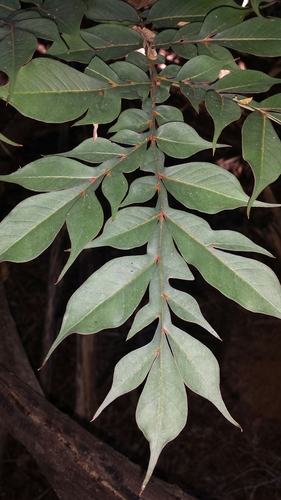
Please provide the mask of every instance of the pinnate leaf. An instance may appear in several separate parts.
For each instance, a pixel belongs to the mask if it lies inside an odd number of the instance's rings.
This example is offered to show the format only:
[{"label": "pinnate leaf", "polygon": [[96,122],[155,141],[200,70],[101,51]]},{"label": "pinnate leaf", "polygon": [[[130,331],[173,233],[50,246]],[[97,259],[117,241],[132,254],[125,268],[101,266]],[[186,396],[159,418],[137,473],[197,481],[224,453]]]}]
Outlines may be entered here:
[{"label": "pinnate leaf", "polygon": [[178,122],[170,122],[160,126],[156,132],[155,139],[159,148],[165,153],[174,158],[186,158],[200,151],[211,148],[211,143],[202,139],[192,127],[184,123]]},{"label": "pinnate leaf", "polygon": [[207,110],[213,119],[215,128],[213,140],[213,153],[215,150],[217,141],[223,129],[228,125],[234,121],[238,120],[241,115],[241,110],[238,104],[236,104],[233,100],[223,96],[220,96],[217,92],[210,90],[212,91],[207,92],[205,102]]}]

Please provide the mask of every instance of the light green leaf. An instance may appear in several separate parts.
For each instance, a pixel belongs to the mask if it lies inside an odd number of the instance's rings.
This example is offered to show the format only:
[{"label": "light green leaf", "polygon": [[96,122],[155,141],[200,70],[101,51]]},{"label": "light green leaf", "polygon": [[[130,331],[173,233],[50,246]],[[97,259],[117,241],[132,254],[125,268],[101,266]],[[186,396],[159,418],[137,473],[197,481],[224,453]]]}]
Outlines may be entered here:
[{"label": "light green leaf", "polygon": [[131,338],[137,333],[145,328],[149,325],[155,320],[160,317],[161,313],[161,296],[159,292],[158,280],[155,272],[151,280],[149,287],[149,302],[143,307],[138,311],[134,318],[133,322],[126,339],[127,341]]},{"label": "light green leaf", "polygon": [[171,309],[177,316],[185,321],[197,324],[205,329],[214,336],[219,339],[220,338],[218,335],[208,322],[206,321],[201,312],[198,304],[196,300],[190,295],[174,288],[166,284],[165,289],[166,300]]},{"label": "light green leaf", "polygon": [[168,335],[168,340],[171,346],[179,370],[184,382],[192,391],[209,400],[216,406],[226,419],[236,426],[240,428],[240,426],[230,415],[222,399],[220,388],[219,366],[215,357],[209,349],[200,342],[173,325],[167,317],[165,324],[165,329]]},{"label": "light green leaf", "polygon": [[121,249],[128,249],[138,247],[144,245],[151,237],[158,222],[157,212],[155,208],[143,207],[130,207],[122,210],[118,211],[114,220],[109,219],[106,223],[102,234],[97,238],[86,246],[86,248],[94,248],[104,246],[110,246]]},{"label": "light green leaf", "polygon": [[187,82],[212,82],[216,80],[221,69],[225,62],[218,59],[214,59],[205,55],[201,55],[193,58],[184,64],[180,70],[177,75],[177,80]]},{"label": "light green leaf", "polygon": [[275,275],[270,268],[261,263],[254,260],[227,253],[212,247],[210,240],[206,241],[206,233],[202,234],[202,219],[180,211],[169,209],[166,215],[167,224],[176,243],[180,251],[187,262],[195,266],[200,272],[206,281],[219,290],[225,295],[250,311],[268,314],[281,318],[281,290],[280,285]]},{"label": "light green leaf", "polygon": [[156,132],[155,139],[159,148],[165,153],[174,158],[186,158],[200,151],[211,148],[211,143],[202,139],[192,127],[184,123],[178,122],[169,122],[159,127]]},{"label": "light green leaf", "polygon": [[151,199],[155,195],[157,187],[157,182],[155,176],[146,176],[135,179],[130,186],[129,191],[126,197],[120,206],[123,207],[133,204],[139,203],[143,203]]},{"label": "light green leaf", "polygon": [[150,451],[151,453],[147,473],[142,485],[141,492],[144,490],[152,474],[160,454],[165,445],[179,434],[185,425],[187,418],[187,398],[183,382],[176,363],[172,355],[164,334],[159,350],[159,354],[155,360],[150,371],[144,388],[140,397],[136,412],[137,425],[141,430],[150,444]]},{"label": "light green leaf", "polygon": [[96,333],[101,330],[119,326],[125,322],[133,312],[139,303],[143,296],[154,271],[155,263],[147,254],[140,256],[131,256],[123,257],[112,260],[107,263],[87,279],[85,283],[73,294],[68,303],[60,332],[57,338],[51,347],[43,363],[45,363],[57,346],[68,336],[73,332],[84,334]]},{"label": "light green leaf", "polygon": [[209,113],[213,119],[215,128],[213,140],[213,153],[215,150],[217,141],[223,129],[228,125],[234,121],[239,119],[241,115],[241,108],[233,100],[223,96],[221,96],[215,91],[212,90],[207,92],[205,102],[206,108]]},{"label": "light green leaf", "polygon": [[256,93],[265,92],[275,84],[281,83],[281,79],[271,77],[259,71],[253,70],[245,70],[243,71],[236,71],[232,73],[225,76],[212,85],[212,89],[213,89],[219,92],[242,93]]},{"label": "light green leaf", "polygon": [[168,191],[179,201],[188,208],[197,210],[208,213],[216,213],[222,210],[232,209],[247,205],[249,198],[244,192],[237,178],[232,174],[226,170],[216,165],[204,162],[192,162],[166,168],[162,180]]},{"label": "light green leaf", "polygon": [[87,17],[97,22],[107,22],[111,21],[115,22],[122,22],[126,21],[130,24],[135,24],[141,22],[136,10],[132,6],[125,2],[120,0],[88,0],[88,9],[86,13]]},{"label": "light green leaf", "polygon": [[112,387],[101,405],[96,412],[92,420],[96,419],[109,404],[117,398],[137,388],[145,379],[157,354],[157,349],[159,345],[159,335],[155,335],[152,341],[148,344],[131,352],[122,358],[115,366]]},{"label": "light green leaf", "polygon": [[145,152],[143,157],[143,161],[141,166],[141,170],[148,172],[156,173],[160,171],[160,168],[164,166],[165,155],[163,153],[160,149],[155,146],[155,144],[152,144]]},{"label": "light green leaf", "polygon": [[255,182],[253,192],[248,204],[247,213],[249,214],[253,202],[256,198],[267,185],[275,181],[279,176],[281,172],[280,158],[281,156],[281,147],[280,140],[269,119],[262,113],[255,111],[248,116],[243,125],[242,131],[243,151],[243,157],[250,165],[254,174]]},{"label": "light green leaf", "polygon": [[132,148],[124,148],[119,145],[114,143],[107,139],[99,137],[95,140],[89,138],[82,142],[75,148],[69,151],[64,153],[60,153],[60,156],[70,157],[87,162],[92,163],[98,163],[106,161],[110,159],[115,159],[121,155],[126,155]]},{"label": "light green leaf", "polygon": [[69,211],[66,218],[67,229],[68,231],[71,243],[71,252],[68,260],[59,277],[59,281],[70,267],[89,241],[97,235],[101,228],[103,223],[103,210],[94,192],[94,186],[90,185],[80,194],[79,198]]},{"label": "light green leaf", "polygon": [[104,60],[120,58],[126,56],[129,52],[141,48],[143,44],[143,40],[140,34],[132,29],[125,26],[120,26],[112,24],[101,25],[103,24],[86,29],[80,31],[82,39],[91,47],[95,49],[95,53]]},{"label": "light green leaf", "polygon": [[58,190],[78,185],[93,180],[95,174],[95,170],[93,167],[89,167],[72,159],[55,156],[51,156],[34,161],[22,168],[11,174],[3,176],[0,176],[0,180],[15,183],[34,191],[47,191]]},{"label": "light green leaf", "polygon": [[[218,44],[232,49],[259,56],[272,57],[281,55],[281,19],[277,18],[270,18],[269,20],[258,18],[251,18],[236,26],[216,34],[209,42],[210,43]],[[258,72],[261,76],[264,74]]]},{"label": "light green leaf", "polygon": [[112,219],[114,219],[120,204],[124,197],[128,189],[128,183],[125,177],[122,172],[118,172],[118,170],[112,169],[105,177],[102,184],[102,192],[109,202],[111,207],[112,215]]},{"label": "light green leaf", "polygon": [[[153,24],[156,28],[161,27],[174,27],[180,22],[188,22],[201,21],[204,19],[208,12],[219,6],[217,0],[199,0],[188,0],[188,2],[180,0],[173,0],[172,10],[170,0],[158,0],[151,8],[148,15],[147,20]],[[237,4],[232,0],[224,0],[224,6],[228,5],[237,8]]]},{"label": "light green leaf", "polygon": [[[39,120],[46,122],[62,122],[76,119],[86,111],[89,105],[89,101],[94,98],[97,92],[106,90],[109,86],[107,83],[96,80],[58,61],[46,58],[38,58],[33,60],[19,71],[17,79],[10,103],[24,115]],[[8,92],[8,86],[0,87],[0,96],[7,100]]]},{"label": "light green leaf", "polygon": [[41,253],[49,246],[64,223],[67,214],[83,188],[83,184],[63,191],[41,194],[29,198],[18,204],[0,224],[0,261],[6,260],[14,262],[25,262],[33,259]]}]

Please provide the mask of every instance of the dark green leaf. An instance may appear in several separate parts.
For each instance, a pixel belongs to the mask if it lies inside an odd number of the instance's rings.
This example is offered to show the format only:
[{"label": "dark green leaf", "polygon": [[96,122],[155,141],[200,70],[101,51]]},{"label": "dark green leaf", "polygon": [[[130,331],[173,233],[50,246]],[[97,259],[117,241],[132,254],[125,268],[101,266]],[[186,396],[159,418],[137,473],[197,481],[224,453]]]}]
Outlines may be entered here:
[{"label": "dark green leaf", "polygon": [[187,84],[185,84],[181,82],[180,85],[181,92],[182,92],[184,96],[188,99],[196,111],[199,113],[199,106],[200,104],[205,98],[207,90],[206,86],[195,86]]},{"label": "dark green leaf", "polygon": [[126,56],[129,52],[142,48],[143,40],[140,34],[134,30],[125,26],[121,26],[109,24],[107,25],[100,25],[86,29],[81,29],[81,35],[83,39],[88,45],[94,49],[96,54],[104,60],[120,58]]},{"label": "dark green leaf", "polygon": [[273,78],[259,71],[253,70],[240,70],[227,75],[222,78],[212,85],[212,89],[213,89],[219,92],[244,93],[258,93],[267,91],[272,86],[281,82],[281,79]]},{"label": "dark green leaf", "polygon": [[[205,18],[206,14],[218,6],[217,0],[199,0],[190,0],[186,1],[178,0],[173,0],[172,7],[170,0],[158,0],[151,8],[148,15],[147,20],[152,23],[157,27],[171,27],[175,26],[180,22],[188,22],[201,21]],[[237,4],[231,0],[224,0],[223,4],[226,6],[228,5],[237,8]]]},{"label": "dark green leaf", "polygon": [[97,22],[107,22],[111,21],[116,22],[122,22],[126,21],[130,24],[135,24],[141,22],[136,10],[132,6],[125,2],[120,0],[88,0],[88,9],[86,13],[87,17]]},{"label": "dark green leaf", "polygon": [[184,64],[180,70],[177,75],[177,80],[187,82],[212,82],[217,79],[219,73],[221,69],[224,64],[224,62],[218,59],[214,59],[208,56],[202,55],[193,58]]},{"label": "dark green leaf", "polygon": [[279,176],[281,172],[280,162],[281,152],[281,147],[280,140],[269,119],[262,113],[255,111],[247,117],[244,123],[242,131],[243,149],[243,157],[250,165],[254,174],[255,182],[253,192],[248,204],[247,214],[249,214],[252,203],[266,186],[276,180]]},{"label": "dark green leaf", "polygon": [[267,20],[259,18],[252,18],[234,27],[216,34],[210,41],[210,43],[217,43],[226,47],[236,50],[259,56],[263,56],[272,57],[281,55],[281,19],[277,18],[271,18]]},{"label": "dark green leaf", "polygon": [[86,10],[86,5],[84,1],[78,0],[60,0],[59,2],[55,0],[44,0],[44,3],[38,6],[39,11],[43,17],[48,17],[54,20],[58,26],[60,32],[73,36],[78,36],[79,32],[80,25],[84,14]]},{"label": "dark green leaf", "polygon": [[110,204],[112,213],[112,219],[114,219],[120,204],[124,197],[128,189],[128,183],[125,176],[121,172],[117,170],[113,169],[107,173],[102,184],[102,190],[104,195],[108,200]]}]

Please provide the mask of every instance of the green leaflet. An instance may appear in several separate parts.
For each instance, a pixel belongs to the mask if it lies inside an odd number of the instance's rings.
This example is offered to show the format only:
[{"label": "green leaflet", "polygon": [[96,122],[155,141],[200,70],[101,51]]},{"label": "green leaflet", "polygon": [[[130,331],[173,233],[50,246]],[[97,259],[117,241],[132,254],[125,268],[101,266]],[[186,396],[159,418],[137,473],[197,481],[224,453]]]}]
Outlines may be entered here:
[{"label": "green leaflet", "polygon": [[140,20],[136,10],[130,5],[120,0],[88,0],[88,9],[86,13],[87,17],[97,22],[106,22],[111,21],[118,22],[122,22],[126,21],[129,24],[134,24],[139,22]]},{"label": "green leaflet", "polygon": [[103,232],[100,236],[86,246],[86,248],[94,248],[108,245],[116,248],[125,249],[138,247],[144,245],[151,238],[158,220],[158,213],[154,208],[144,207],[135,207],[131,208],[126,208],[117,212],[117,214],[114,220],[110,219],[106,222]]},{"label": "green leaflet", "polygon": [[247,213],[249,214],[253,202],[256,198],[267,185],[273,182],[279,177],[281,169],[280,164],[281,146],[279,138],[270,121],[265,114],[255,111],[247,117],[244,123],[242,131],[243,149],[243,158],[248,161],[254,174],[255,180],[254,190],[248,204]]},{"label": "green leaflet", "polygon": [[[245,206],[249,203],[249,198],[244,192],[239,182],[235,176],[222,168],[215,165],[203,162],[189,162],[191,163],[182,164],[165,169],[165,174],[161,176],[162,181],[169,192],[179,201],[188,208],[193,209],[212,214],[222,210],[238,208],[238,207]],[[272,206],[257,201],[254,206]]]},{"label": "green leaflet", "polygon": [[96,419],[107,406],[118,397],[137,388],[145,379],[157,354],[157,350],[159,345],[159,335],[155,335],[152,341],[145,346],[135,350],[125,356],[119,361],[115,367],[112,386],[104,401],[103,402],[96,412],[92,420]]},{"label": "green leaflet", "polygon": [[258,93],[267,91],[271,87],[275,84],[280,83],[281,79],[271,77],[259,71],[253,70],[245,70],[243,71],[236,71],[232,73],[225,76],[212,85],[212,89],[213,89],[221,93],[225,92],[230,93]]},{"label": "green leaflet", "polygon": [[86,183],[91,181],[95,175],[95,170],[93,167],[89,167],[69,158],[57,157],[52,156],[40,159],[33,162],[11,174],[3,176],[0,176],[0,180],[15,183],[34,191],[50,191],[63,189]]},{"label": "green leaflet", "polygon": [[[214,43],[236,50],[259,56],[267,56],[272,57],[281,55],[281,47],[280,43],[281,39],[281,19],[277,18],[264,19],[258,18],[252,18],[238,25],[215,35],[210,42],[216,44]],[[258,72],[261,76],[264,74]]]},{"label": "green leaflet", "polygon": [[123,57],[129,53],[142,47],[143,40],[140,34],[128,27],[111,24],[95,26],[87,29],[82,29],[80,33],[82,38],[88,45],[94,49],[96,54],[104,60],[115,59]]},{"label": "green leaflet", "polygon": [[83,184],[66,190],[37,195],[29,198],[18,204],[4,220],[0,223],[0,261],[7,260],[14,262],[23,262],[34,259],[49,246],[62,226],[69,210],[74,203],[83,188]]},{"label": "green leaflet", "polygon": [[220,95],[214,91],[210,90],[212,91],[207,92],[205,102],[206,108],[212,118],[214,122],[215,128],[213,140],[213,153],[215,150],[217,141],[223,129],[228,125],[234,121],[238,120],[241,115],[241,110],[237,104],[233,100]]},{"label": "green leaflet", "polygon": [[176,327],[171,323],[169,319],[165,320],[165,330],[168,335],[168,340],[171,346],[181,376],[185,384],[194,392],[207,399],[213,403],[225,417],[228,420],[237,427],[241,427],[230,415],[222,399],[219,384],[219,366],[215,357],[209,349],[200,342]]},{"label": "green leaflet", "polygon": [[0,132],[0,141],[2,141],[10,145],[18,147],[23,145],[16,143],[13,141],[12,141],[2,134]]},{"label": "green leaflet", "polygon": [[[187,22],[202,21],[208,12],[212,10],[218,6],[217,0],[202,0],[199,2],[195,0],[190,0],[187,2],[180,0],[173,0],[173,7],[171,13],[171,4],[169,0],[158,0],[151,8],[148,15],[147,20],[152,23],[157,27],[171,27],[175,26],[180,22]],[[228,5],[237,8],[237,4],[232,0],[224,0],[224,5]]]},{"label": "green leaflet", "polygon": [[91,139],[87,139],[81,143],[75,148],[70,151],[64,153],[60,153],[60,156],[64,156],[77,159],[82,160],[89,163],[97,163],[104,162],[110,159],[117,159],[120,155],[124,156],[131,150],[127,148],[124,148],[102,137],[99,137],[95,140]]},{"label": "green leaflet", "polygon": [[170,122],[160,126],[156,132],[155,139],[159,148],[165,153],[175,158],[186,158],[200,151],[211,148],[211,143],[202,139],[192,127],[184,123],[176,122]]},{"label": "green leaflet", "polygon": [[[205,229],[202,233],[203,226],[207,223],[199,218],[176,210],[169,209],[166,217],[167,223],[173,237],[183,256],[187,262],[194,265],[200,272],[206,281],[219,290],[225,295],[241,305],[248,310],[272,315],[281,318],[281,290],[279,282],[273,272],[266,266],[260,262],[221,251],[214,248],[214,242],[210,239],[206,239]],[[242,241],[241,249],[242,251],[244,246]],[[235,250],[238,250],[237,245]]]},{"label": "green leaflet", "polygon": [[74,332],[85,334],[95,333],[104,329],[119,326],[124,323],[133,312],[140,301],[146,289],[154,271],[155,263],[147,254],[143,256],[133,256],[117,258],[109,262],[92,275],[86,281],[72,296],[68,303],[60,332],[57,338],[51,347],[45,358],[44,364],[57,346],[69,335]]},{"label": "green leaflet", "polygon": [[136,418],[139,429],[140,428],[150,444],[150,459],[147,472],[143,482],[141,491],[143,491],[151,476],[160,454],[165,445],[179,434],[185,425],[187,418],[187,400],[184,385],[176,363],[169,348],[165,335],[163,334],[159,350],[159,354],[155,360],[149,373],[146,383],[139,400],[136,412]]},{"label": "green leaflet", "polygon": [[64,268],[59,277],[60,280],[73,263],[88,242],[97,235],[101,228],[103,223],[103,210],[94,192],[96,188],[92,183],[80,194],[79,198],[69,211],[66,218],[66,223],[71,243],[71,252],[68,260]]},{"label": "green leaflet", "polygon": [[192,82],[212,82],[216,80],[221,69],[224,66],[225,62],[218,59],[214,59],[206,55],[201,55],[193,58],[184,64],[178,73],[176,77],[177,81]]}]

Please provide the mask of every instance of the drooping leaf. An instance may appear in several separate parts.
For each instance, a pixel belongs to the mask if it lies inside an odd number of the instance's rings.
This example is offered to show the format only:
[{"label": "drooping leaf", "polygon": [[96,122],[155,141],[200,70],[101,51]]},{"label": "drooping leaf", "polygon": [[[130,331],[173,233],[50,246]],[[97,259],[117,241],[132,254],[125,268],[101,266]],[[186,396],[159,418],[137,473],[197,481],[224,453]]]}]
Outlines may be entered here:
[{"label": "drooping leaf", "polygon": [[96,419],[107,406],[114,400],[122,395],[135,389],[143,382],[146,377],[157,354],[157,350],[159,345],[159,336],[155,335],[152,341],[148,344],[131,352],[122,358],[115,366],[112,387],[101,405],[96,412],[92,420]]},{"label": "drooping leaf", "polygon": [[255,260],[231,254],[217,249],[212,246],[211,241],[205,242],[206,234],[204,229],[202,234],[200,229],[206,224],[203,220],[190,214],[171,209],[169,208],[166,219],[168,226],[175,241],[183,256],[188,263],[194,265],[200,272],[206,281],[219,290],[225,295],[244,307],[250,311],[268,314],[281,318],[281,289],[280,284],[272,270],[265,265]]},{"label": "drooping leaf", "polygon": [[69,335],[74,332],[84,334],[95,333],[106,328],[117,327],[124,323],[133,312],[142,298],[154,271],[155,263],[147,254],[140,256],[132,256],[117,258],[107,263],[96,272],[90,276],[82,286],[73,294],[68,303],[60,332],[57,338],[51,347],[44,361],[45,363],[57,346]]},{"label": "drooping leaf", "polygon": [[207,90],[206,86],[192,85],[186,84],[182,82],[180,82],[180,87],[181,91],[183,94],[190,102],[198,114],[199,112],[199,106],[200,104],[205,98]]},{"label": "drooping leaf", "polygon": [[95,194],[93,185],[89,185],[80,195],[79,198],[69,211],[66,218],[66,223],[71,243],[71,252],[69,258],[60,275],[59,280],[63,277],[66,272],[70,267],[88,242],[97,235],[101,228],[103,223],[103,210]]},{"label": "drooping leaf", "polygon": [[126,178],[123,173],[117,170],[113,169],[107,173],[102,184],[102,190],[104,195],[108,200],[111,206],[112,218],[114,219],[120,204],[124,197],[128,189],[128,183]]},{"label": "drooping leaf", "polygon": [[267,185],[275,181],[279,176],[281,172],[280,160],[281,150],[280,140],[270,121],[265,114],[255,111],[248,116],[243,125],[242,131],[243,157],[250,165],[254,174],[255,182],[253,192],[248,204],[247,213],[249,214],[253,202],[256,198]]},{"label": "drooping leaf", "polygon": [[67,214],[71,207],[74,203],[83,187],[83,184],[66,190],[36,195],[29,198],[18,204],[0,224],[0,261],[6,260],[14,262],[25,262],[33,259],[41,253],[49,246],[64,223]]},{"label": "drooping leaf", "polygon": [[165,153],[174,158],[186,158],[200,151],[211,148],[211,143],[202,139],[192,127],[184,123],[178,122],[171,122],[161,125],[156,132],[155,139],[159,148]]},{"label": "drooping leaf", "polygon": [[213,119],[215,128],[213,140],[213,153],[215,150],[217,141],[223,129],[228,125],[234,121],[238,120],[241,115],[241,108],[233,100],[223,96],[221,96],[216,92],[211,90],[207,92],[205,102],[206,108],[209,113]]},{"label": "drooping leaf", "polygon": [[104,246],[110,246],[121,249],[128,249],[138,247],[144,245],[151,237],[158,222],[157,212],[155,208],[143,207],[130,207],[122,210],[118,211],[114,220],[109,219],[106,223],[102,234],[97,238],[88,244],[85,248],[92,248]]},{"label": "drooping leaf", "polygon": [[150,459],[147,472],[141,488],[142,493],[152,474],[160,454],[165,445],[179,434],[185,425],[187,418],[187,398],[183,382],[177,366],[169,348],[165,335],[163,336],[159,350],[159,354],[155,360],[149,373],[146,383],[139,400],[136,412],[136,418],[138,426],[141,430],[150,444]]},{"label": "drooping leaf", "polygon": [[178,366],[180,374],[184,382],[192,391],[209,400],[216,406],[226,419],[239,428],[240,426],[230,415],[222,399],[219,383],[220,383],[219,366],[215,357],[209,349],[203,344],[178,328],[173,325],[168,318],[165,321],[165,329],[168,335],[168,340],[170,344]]}]

